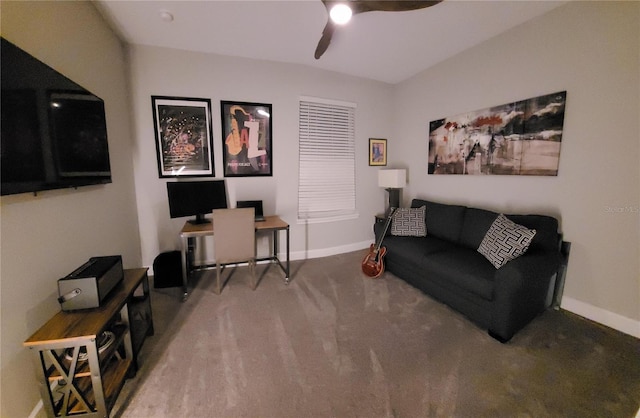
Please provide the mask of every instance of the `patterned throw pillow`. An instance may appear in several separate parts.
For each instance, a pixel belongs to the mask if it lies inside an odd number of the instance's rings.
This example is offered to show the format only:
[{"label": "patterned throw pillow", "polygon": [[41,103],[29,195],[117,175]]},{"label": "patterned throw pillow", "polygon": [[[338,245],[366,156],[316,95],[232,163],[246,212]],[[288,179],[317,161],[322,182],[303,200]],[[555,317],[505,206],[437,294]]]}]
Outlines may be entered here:
[{"label": "patterned throw pillow", "polygon": [[515,223],[502,214],[500,214],[493,223],[486,234],[477,250],[480,253],[484,256],[497,268],[499,268],[508,262],[524,254],[527,250],[536,233],[536,229],[529,229],[521,225]]},{"label": "patterned throw pillow", "polygon": [[391,227],[391,234],[395,236],[416,236],[423,237],[427,235],[425,220],[426,206],[423,206],[419,208],[397,208],[393,215]]}]

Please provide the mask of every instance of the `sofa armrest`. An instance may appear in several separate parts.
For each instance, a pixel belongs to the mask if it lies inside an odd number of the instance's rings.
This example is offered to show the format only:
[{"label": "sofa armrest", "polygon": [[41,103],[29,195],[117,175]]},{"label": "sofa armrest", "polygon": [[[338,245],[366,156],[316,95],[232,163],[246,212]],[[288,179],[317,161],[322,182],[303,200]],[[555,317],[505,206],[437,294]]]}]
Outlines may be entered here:
[{"label": "sofa armrest", "polygon": [[[377,222],[375,223],[374,224],[374,234],[377,240],[384,231],[385,226],[385,222]],[[390,236],[391,232],[390,231],[391,229],[390,226],[386,232],[385,236]]]},{"label": "sofa armrest", "polygon": [[492,310],[491,324],[489,331],[491,335],[502,341],[507,341],[519,330],[547,308],[546,303],[552,277],[558,270],[560,263],[560,254],[555,252],[535,252],[526,254],[507,263],[496,271],[494,278],[494,302]]}]

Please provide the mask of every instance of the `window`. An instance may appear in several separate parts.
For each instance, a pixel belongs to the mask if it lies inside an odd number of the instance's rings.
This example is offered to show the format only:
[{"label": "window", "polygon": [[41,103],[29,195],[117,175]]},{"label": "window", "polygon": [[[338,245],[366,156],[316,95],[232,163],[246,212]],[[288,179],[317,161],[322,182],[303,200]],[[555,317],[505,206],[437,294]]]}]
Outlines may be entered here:
[{"label": "window", "polygon": [[357,216],[355,201],[355,104],[307,97],[302,97],[300,101],[299,114],[299,179],[298,202],[298,220],[312,222],[352,218]]}]

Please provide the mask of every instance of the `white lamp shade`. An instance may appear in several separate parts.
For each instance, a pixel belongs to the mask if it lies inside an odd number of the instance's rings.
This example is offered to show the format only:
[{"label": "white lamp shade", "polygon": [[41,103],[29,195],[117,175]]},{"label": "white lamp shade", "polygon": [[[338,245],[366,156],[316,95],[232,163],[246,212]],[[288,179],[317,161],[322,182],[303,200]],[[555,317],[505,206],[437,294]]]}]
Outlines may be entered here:
[{"label": "white lamp shade", "polygon": [[406,184],[406,169],[390,169],[388,170],[380,170],[378,173],[378,183],[379,187],[386,188],[403,188]]}]

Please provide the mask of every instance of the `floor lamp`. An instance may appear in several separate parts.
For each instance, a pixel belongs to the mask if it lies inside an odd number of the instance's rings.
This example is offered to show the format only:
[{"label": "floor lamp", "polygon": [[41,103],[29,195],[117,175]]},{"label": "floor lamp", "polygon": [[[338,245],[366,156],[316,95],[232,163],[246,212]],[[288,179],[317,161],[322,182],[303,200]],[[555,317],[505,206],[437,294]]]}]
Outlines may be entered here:
[{"label": "floor lamp", "polygon": [[378,183],[379,187],[385,188],[389,194],[389,203],[384,215],[387,216],[393,206],[396,208],[400,207],[400,191],[406,184],[406,169],[390,169],[388,170],[380,170],[378,173]]}]

